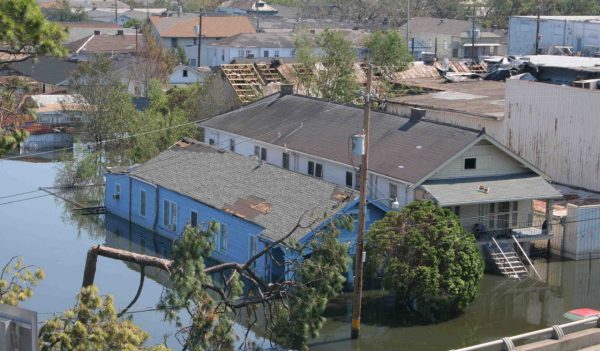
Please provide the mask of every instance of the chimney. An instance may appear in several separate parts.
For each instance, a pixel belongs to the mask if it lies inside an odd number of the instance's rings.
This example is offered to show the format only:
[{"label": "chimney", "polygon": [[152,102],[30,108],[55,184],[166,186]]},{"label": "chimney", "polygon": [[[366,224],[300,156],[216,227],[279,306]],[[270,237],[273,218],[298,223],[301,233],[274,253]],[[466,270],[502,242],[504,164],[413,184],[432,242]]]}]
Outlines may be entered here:
[{"label": "chimney", "polygon": [[93,34],[96,35],[100,35],[100,30],[94,30]]},{"label": "chimney", "polygon": [[286,95],[290,95],[294,94],[294,85],[292,84],[282,84],[280,90],[280,97],[282,97]]},{"label": "chimney", "polygon": [[117,35],[122,36],[124,35],[124,31],[122,30],[117,30]]},{"label": "chimney", "polygon": [[410,113],[410,120],[413,121],[418,121],[424,117],[426,113],[426,110],[421,108],[411,108]]}]

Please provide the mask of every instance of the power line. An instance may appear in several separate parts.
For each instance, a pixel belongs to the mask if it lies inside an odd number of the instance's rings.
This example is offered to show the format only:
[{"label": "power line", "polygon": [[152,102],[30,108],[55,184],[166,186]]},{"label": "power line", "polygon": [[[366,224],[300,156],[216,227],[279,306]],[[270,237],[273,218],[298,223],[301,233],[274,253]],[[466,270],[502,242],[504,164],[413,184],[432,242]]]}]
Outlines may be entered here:
[{"label": "power line", "polygon": [[11,198],[9,197],[14,197],[27,194],[33,193],[41,191],[40,189],[36,189],[38,190],[34,190],[26,192],[19,193],[10,195],[2,196],[1,195],[0,199]]},{"label": "power line", "polygon": [[16,200],[5,202],[4,203],[0,203],[0,207],[2,205],[6,205],[16,203],[30,200],[47,196],[54,195],[52,194],[43,194],[45,195],[41,195],[28,198]]}]

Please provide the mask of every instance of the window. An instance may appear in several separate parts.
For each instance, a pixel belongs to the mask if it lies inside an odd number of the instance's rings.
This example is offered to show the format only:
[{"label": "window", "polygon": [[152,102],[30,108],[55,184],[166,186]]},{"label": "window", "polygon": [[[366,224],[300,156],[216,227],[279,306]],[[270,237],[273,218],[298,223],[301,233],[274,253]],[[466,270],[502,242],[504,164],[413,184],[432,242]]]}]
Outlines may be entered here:
[{"label": "window", "polygon": [[264,161],[268,160],[267,159],[267,149],[259,146],[255,146],[254,149],[254,156],[255,156],[261,160]]},{"label": "window", "polygon": [[190,226],[195,227],[197,227],[198,223],[198,213],[195,211],[191,211],[190,218]]},{"label": "window", "polygon": [[171,38],[171,47],[175,48],[176,47],[178,46],[178,38]]},{"label": "window", "polygon": [[275,50],[274,53],[274,57],[277,58],[279,57],[279,50]]},{"label": "window", "polygon": [[249,58],[252,56],[252,51],[250,50],[246,50],[246,57]]},{"label": "window", "polygon": [[476,169],[476,158],[465,158],[464,161],[464,169]]},{"label": "window", "polygon": [[446,50],[448,49],[448,44],[447,40],[443,40],[443,49]]},{"label": "window", "polygon": [[209,138],[209,145],[214,145],[215,144],[215,140],[213,138]]},{"label": "window", "polygon": [[221,223],[219,226],[219,232],[218,249],[220,253],[225,254],[226,254],[227,250],[227,242],[228,228],[227,224]]},{"label": "window", "polygon": [[[252,257],[258,253],[258,238],[255,236],[250,236],[249,239],[249,257],[247,258],[251,258]],[[253,263],[253,268],[256,268],[256,259]]]},{"label": "window", "polygon": [[289,153],[284,152],[283,154],[282,152],[282,168],[287,169],[289,169]]},{"label": "window", "polygon": [[230,139],[229,142],[229,148],[231,152],[235,152],[235,145],[236,147],[235,141],[234,139]]},{"label": "window", "polygon": [[460,217],[460,206],[454,206],[453,208],[453,212],[455,213],[457,217]]},{"label": "window", "polygon": [[140,216],[145,217],[146,215],[147,197],[147,193],[145,190],[141,190],[140,193]]},{"label": "window", "polygon": [[177,211],[177,204],[168,200],[163,200],[163,223],[168,229],[172,231],[176,231]]},{"label": "window", "polygon": [[264,50],[263,56],[266,58],[270,57],[269,56],[269,51],[268,50]]},{"label": "window", "polygon": [[290,51],[290,56],[292,57],[296,56],[296,51],[297,50],[293,49],[291,50]]},{"label": "window", "polygon": [[189,65],[195,67],[197,66],[197,60],[195,59],[190,59],[189,61]]},{"label": "window", "polygon": [[193,38],[193,44],[194,46],[197,45],[197,38]]},{"label": "window", "polygon": [[224,62],[225,60],[225,51],[223,48],[221,51],[221,61]]},{"label": "window", "polygon": [[118,183],[116,183],[115,186],[115,191],[113,195],[113,199],[118,200],[120,200],[121,188],[120,184]]},{"label": "window", "polygon": [[182,72],[182,76],[184,77],[188,77],[188,73],[187,69],[184,69]]},{"label": "window", "polygon": [[398,189],[397,184],[393,183],[389,183],[389,195],[390,201],[392,201],[398,197]]},{"label": "window", "polygon": [[452,48],[452,56],[453,58],[457,58],[459,54],[459,52],[458,48],[454,48],[453,50]]},{"label": "window", "polygon": [[346,187],[352,188],[353,184],[353,172],[347,171],[346,172]]},{"label": "window", "polygon": [[322,164],[317,163],[313,161],[308,161],[308,174],[315,177],[319,178],[323,178],[323,168]]},{"label": "window", "polygon": [[244,54],[244,50],[238,50],[238,57],[242,57],[246,56]]}]

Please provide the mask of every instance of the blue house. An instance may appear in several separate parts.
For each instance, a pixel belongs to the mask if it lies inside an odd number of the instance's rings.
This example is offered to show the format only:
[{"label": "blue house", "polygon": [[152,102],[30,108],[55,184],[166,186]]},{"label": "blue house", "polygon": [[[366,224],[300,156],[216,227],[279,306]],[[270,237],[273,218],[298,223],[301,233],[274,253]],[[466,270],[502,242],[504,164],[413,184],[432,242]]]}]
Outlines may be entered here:
[{"label": "blue house", "polygon": [[[181,141],[148,162],[128,168],[114,167],[106,174],[105,203],[107,211],[160,235],[174,239],[180,236],[186,225],[196,226],[211,222],[218,223],[218,230],[213,237],[214,249],[211,258],[220,262],[236,262],[243,263],[270,243],[281,239],[293,229],[300,218],[302,225],[308,228],[298,228],[287,240],[305,241],[327,222],[323,214],[330,216],[345,214],[353,216],[357,222],[357,194],[355,190],[324,181],[314,177],[297,173],[228,151],[220,150],[194,140]],[[255,272],[266,280],[278,280],[286,271],[280,262],[297,254],[289,249],[285,241],[255,263]],[[372,203],[367,212],[367,226],[385,215],[385,210]],[[352,232],[342,231],[340,240],[351,243],[355,241],[356,231]]]}]

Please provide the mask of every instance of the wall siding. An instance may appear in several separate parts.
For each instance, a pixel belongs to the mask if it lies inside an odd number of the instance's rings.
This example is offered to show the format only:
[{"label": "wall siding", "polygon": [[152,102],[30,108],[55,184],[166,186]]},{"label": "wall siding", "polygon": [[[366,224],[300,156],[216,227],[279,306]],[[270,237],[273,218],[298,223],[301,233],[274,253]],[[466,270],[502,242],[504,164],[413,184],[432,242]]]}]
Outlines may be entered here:
[{"label": "wall siding", "polygon": [[[469,149],[452,162],[432,176],[430,179],[443,179],[464,178],[519,174],[528,173],[529,170],[520,166],[520,163],[515,160],[494,145],[486,141],[482,141]],[[464,169],[464,158],[476,158],[476,169]]]}]

